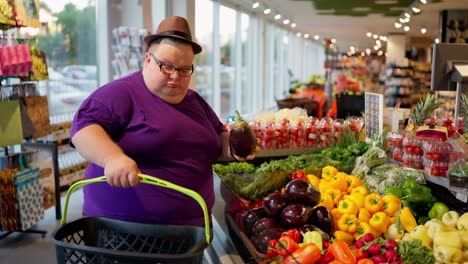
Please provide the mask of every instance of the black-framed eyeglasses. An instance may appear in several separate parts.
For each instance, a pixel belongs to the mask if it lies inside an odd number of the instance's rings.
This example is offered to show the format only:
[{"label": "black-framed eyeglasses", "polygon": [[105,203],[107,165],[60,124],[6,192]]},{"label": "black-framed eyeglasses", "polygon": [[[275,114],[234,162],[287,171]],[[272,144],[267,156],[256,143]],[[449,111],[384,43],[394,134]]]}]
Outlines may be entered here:
[{"label": "black-framed eyeglasses", "polygon": [[179,76],[184,77],[189,77],[193,74],[194,70],[194,66],[192,64],[190,68],[177,68],[173,66],[169,65],[162,64],[152,53],[149,53],[150,55],[159,67],[161,72],[167,74],[171,74],[175,72],[176,71],[178,72]]}]

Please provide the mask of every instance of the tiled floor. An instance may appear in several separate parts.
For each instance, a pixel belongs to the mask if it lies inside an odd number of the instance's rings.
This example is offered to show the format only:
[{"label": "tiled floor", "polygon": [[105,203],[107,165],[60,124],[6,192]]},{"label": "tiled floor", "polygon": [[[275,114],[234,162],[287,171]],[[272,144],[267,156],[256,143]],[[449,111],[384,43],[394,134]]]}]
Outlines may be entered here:
[{"label": "tiled floor", "polygon": [[[17,233],[15,232],[0,240],[0,264],[9,264],[52,263],[56,263],[55,254],[55,249],[53,244],[49,242],[50,236],[52,233],[60,224],[59,220],[55,220],[55,208],[49,208],[45,213],[45,218],[37,224],[37,226],[33,229],[42,230],[46,230],[47,234],[43,237],[39,234]],[[82,199],[82,191],[79,190],[71,195],[68,217],[69,220],[77,219],[81,217]],[[64,204],[64,200],[62,197],[62,204]]]}]

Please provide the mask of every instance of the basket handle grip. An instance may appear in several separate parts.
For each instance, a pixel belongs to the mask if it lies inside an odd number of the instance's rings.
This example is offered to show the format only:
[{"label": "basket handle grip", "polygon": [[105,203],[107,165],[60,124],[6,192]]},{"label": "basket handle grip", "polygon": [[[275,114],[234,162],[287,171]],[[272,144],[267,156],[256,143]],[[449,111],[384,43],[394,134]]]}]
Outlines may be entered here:
[{"label": "basket handle grip", "polygon": [[[206,204],[204,200],[197,192],[158,178],[140,173],[138,176],[140,180],[140,183],[143,183],[162,187],[174,190],[182,193],[194,199],[199,204],[202,209],[204,214],[205,230],[205,235],[207,244],[209,245],[211,240],[211,231],[209,218],[208,211]],[[91,179],[78,181],[71,186],[67,192],[65,200],[64,213],[61,222],[62,225],[66,224],[67,218],[67,214],[69,202],[70,195],[77,189],[87,185],[95,183],[106,182],[107,180],[106,176],[102,176]]]}]

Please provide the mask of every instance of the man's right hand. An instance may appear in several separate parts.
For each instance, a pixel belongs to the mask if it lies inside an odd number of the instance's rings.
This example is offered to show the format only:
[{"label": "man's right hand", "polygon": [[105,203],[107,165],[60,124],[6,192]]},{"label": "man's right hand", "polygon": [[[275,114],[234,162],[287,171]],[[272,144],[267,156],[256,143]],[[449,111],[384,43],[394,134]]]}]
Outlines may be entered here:
[{"label": "man's right hand", "polygon": [[140,173],[136,162],[124,154],[122,152],[111,157],[105,161],[104,168],[104,174],[107,178],[107,182],[112,186],[119,187],[124,187],[126,188],[134,186],[139,183],[138,173]]}]

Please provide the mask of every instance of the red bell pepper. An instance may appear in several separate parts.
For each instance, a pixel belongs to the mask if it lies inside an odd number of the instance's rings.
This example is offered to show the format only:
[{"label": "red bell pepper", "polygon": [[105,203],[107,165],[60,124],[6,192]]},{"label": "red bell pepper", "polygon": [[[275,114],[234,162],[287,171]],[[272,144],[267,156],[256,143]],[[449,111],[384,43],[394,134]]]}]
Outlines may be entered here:
[{"label": "red bell pepper", "polygon": [[295,180],[298,179],[302,180],[306,180],[306,176],[307,176],[305,172],[301,170],[296,170],[298,171],[293,172],[291,176],[291,180]]},{"label": "red bell pepper", "polygon": [[330,245],[330,243],[326,241],[323,241],[323,247],[324,249],[328,249]]},{"label": "red bell pepper", "polygon": [[332,253],[336,260],[343,262],[345,264],[356,264],[356,257],[351,250],[347,244],[342,240],[338,240],[336,241],[330,245],[329,249]]},{"label": "red bell pepper", "polygon": [[277,255],[278,257],[278,253],[276,247],[276,246],[278,243],[279,242],[275,239],[273,239],[269,241],[269,244],[267,250],[267,258],[270,259],[274,259]]},{"label": "red bell pepper", "polygon": [[258,199],[248,205],[249,208],[251,209],[259,207],[262,207],[263,205],[264,200],[261,198]]},{"label": "red bell pepper", "polygon": [[301,241],[301,236],[300,232],[296,229],[290,229],[282,233],[282,236],[287,236],[293,239],[296,243],[300,243]]},{"label": "red bell pepper", "polygon": [[319,248],[313,243],[309,243],[301,247],[285,258],[282,264],[312,263],[315,263],[320,260],[321,256],[321,252]]},{"label": "red bell pepper", "polygon": [[281,236],[276,246],[277,251],[279,256],[281,256],[285,257],[291,254],[296,251],[299,247],[299,246],[291,237],[287,236]]},{"label": "red bell pepper", "polygon": [[328,264],[334,260],[334,257],[332,253],[330,252],[329,252],[325,253],[325,254],[321,256],[320,261],[319,259],[318,264]]}]

